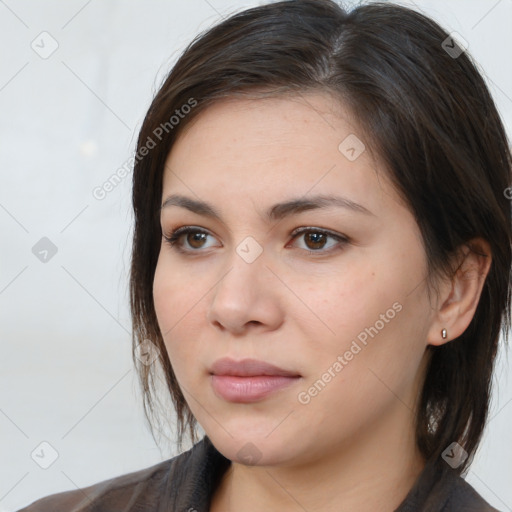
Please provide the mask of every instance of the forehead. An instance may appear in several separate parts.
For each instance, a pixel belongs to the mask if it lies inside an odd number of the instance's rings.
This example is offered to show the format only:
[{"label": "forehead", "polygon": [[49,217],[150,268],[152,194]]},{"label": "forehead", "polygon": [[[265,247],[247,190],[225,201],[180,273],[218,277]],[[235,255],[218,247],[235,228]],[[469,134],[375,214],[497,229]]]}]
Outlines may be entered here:
[{"label": "forehead", "polygon": [[198,196],[232,194],[261,202],[264,197],[303,196],[311,192],[317,194],[339,192],[361,203],[368,202],[378,203],[384,186],[386,195],[393,196],[393,188],[386,181],[380,165],[369,152],[362,131],[348,111],[329,94],[314,93],[294,96],[251,99],[226,99],[213,104],[198,115],[181,133],[167,158],[164,173],[164,194],[170,190],[192,193]]},{"label": "forehead", "polygon": [[[275,97],[242,98],[236,97],[218,100],[193,119],[180,134],[173,148],[173,153],[182,139],[188,139],[188,143],[197,142],[200,138],[203,142],[224,141],[228,138],[230,142],[239,144],[241,149],[251,146],[251,142],[257,143],[274,141],[295,145],[296,149],[301,146],[306,150],[316,144],[316,149],[328,150],[328,146],[336,149],[343,135],[358,134],[360,139],[364,138],[355,118],[329,93],[309,93],[308,94],[282,95]],[[205,144],[201,144],[201,153],[214,148]],[[276,151],[282,151],[286,148],[276,147]],[[236,151],[235,145],[229,149]]]}]

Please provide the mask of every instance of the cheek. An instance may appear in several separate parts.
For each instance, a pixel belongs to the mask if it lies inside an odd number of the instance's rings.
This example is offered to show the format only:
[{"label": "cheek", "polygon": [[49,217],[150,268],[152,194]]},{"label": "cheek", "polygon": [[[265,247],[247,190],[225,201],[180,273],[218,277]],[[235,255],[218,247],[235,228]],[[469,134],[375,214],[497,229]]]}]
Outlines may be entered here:
[{"label": "cheek", "polygon": [[[295,301],[294,310],[294,317],[301,325],[303,332],[308,332],[307,337],[317,340],[315,351],[334,353],[343,353],[345,345],[350,345],[350,341],[354,338],[369,325],[373,324],[379,317],[379,313],[383,312],[393,304],[388,295],[383,293],[380,273],[371,262],[361,259],[352,263],[347,258],[343,262],[343,269],[334,269],[330,266],[326,271],[325,275],[319,274],[313,275],[305,273],[305,279],[300,286],[295,276],[294,291],[302,303]],[[323,341],[318,343],[318,337]]]},{"label": "cheek", "polygon": [[179,282],[178,275],[170,266],[160,254],[156,269],[153,284],[153,296],[155,311],[159,327],[170,359],[174,368],[176,362],[181,358],[175,349],[181,345],[172,341],[177,339],[176,335],[179,331],[180,324],[179,319],[183,317],[182,309],[185,301],[186,288]]},{"label": "cheek", "polygon": [[201,283],[196,280],[195,282],[186,271],[182,271],[180,267],[167,252],[164,247],[160,253],[155,272],[153,283],[153,298],[156,312],[160,328],[163,334],[174,328],[187,311],[191,309],[194,303],[197,303],[201,296]]},{"label": "cheek", "polygon": [[340,392],[333,395],[333,403],[342,406],[360,407],[364,405],[364,409],[384,412],[388,407],[401,406],[412,409],[416,394],[415,384],[424,354],[425,348],[426,323],[420,306],[422,302],[421,297],[406,296],[389,292],[385,300],[368,304],[368,311],[363,321],[357,318],[357,325],[353,323],[352,337],[343,340],[344,350],[338,350],[346,362],[340,374]]},{"label": "cheek", "polygon": [[[412,409],[416,392],[414,387],[424,350],[414,339],[414,331],[419,329],[407,314],[409,303],[401,304],[402,309],[387,309],[387,300],[377,303],[367,304],[368,310],[357,318],[344,313],[337,326],[343,325],[346,335],[340,326],[334,342],[319,354],[317,350],[310,350],[311,370],[302,389],[301,404],[308,400],[310,404],[301,409],[308,424],[323,423],[324,434],[335,436],[341,430],[354,432],[391,411],[402,408],[406,411]],[[380,312],[384,314],[389,323],[379,319]]]},{"label": "cheek", "polygon": [[[425,300],[425,290],[423,286],[415,287],[415,283],[421,283],[425,269],[421,253],[395,259],[391,250],[377,258],[360,259],[347,266],[351,272],[332,273],[335,277],[329,280],[319,279],[324,287],[305,285],[301,288],[305,297],[309,297],[309,307],[316,315],[306,315],[301,322],[301,330],[309,340],[311,372],[308,376],[308,383],[314,383],[329,371],[336,374],[334,389],[339,383],[341,392],[334,399],[342,403],[352,393],[369,401],[381,399],[383,394],[390,393],[383,381],[393,389],[405,389],[413,380],[424,352],[424,344],[428,320],[428,306]],[[340,363],[338,356],[342,357],[342,370],[333,368],[336,362]]]},{"label": "cheek", "polygon": [[172,278],[172,273],[167,269],[165,264],[162,260],[162,255],[160,255],[156,266],[153,284],[153,298],[156,315],[162,335],[173,326],[169,317],[169,311],[173,311],[176,304],[176,299],[175,288]]},{"label": "cheek", "polygon": [[203,348],[203,338],[200,333],[200,324],[197,319],[203,312],[206,298],[204,296],[208,288],[197,281],[191,286],[190,274],[179,270],[176,264],[171,262],[167,256],[161,254],[157,263],[153,284],[153,300],[158,323],[171,364],[179,381],[183,383],[184,373],[188,368],[197,368],[197,357]]}]

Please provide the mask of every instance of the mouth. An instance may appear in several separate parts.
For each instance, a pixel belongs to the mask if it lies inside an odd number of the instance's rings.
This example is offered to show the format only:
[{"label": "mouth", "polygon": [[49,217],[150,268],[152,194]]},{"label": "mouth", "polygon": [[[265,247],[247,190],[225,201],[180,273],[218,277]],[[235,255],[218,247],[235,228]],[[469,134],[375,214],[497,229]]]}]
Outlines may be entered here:
[{"label": "mouth", "polygon": [[297,382],[302,378],[299,373],[281,368],[267,362],[251,359],[245,359],[238,362],[228,358],[223,358],[215,362],[210,369],[212,387],[216,395],[227,401],[237,403],[250,403],[259,401],[273,393]]},{"label": "mouth", "polygon": [[270,363],[264,361],[253,359],[244,359],[240,361],[236,361],[230,358],[222,358],[214,362],[210,369],[210,374],[219,376],[226,375],[242,377],[270,376],[293,377],[298,377],[302,376],[298,372],[284,369]]}]

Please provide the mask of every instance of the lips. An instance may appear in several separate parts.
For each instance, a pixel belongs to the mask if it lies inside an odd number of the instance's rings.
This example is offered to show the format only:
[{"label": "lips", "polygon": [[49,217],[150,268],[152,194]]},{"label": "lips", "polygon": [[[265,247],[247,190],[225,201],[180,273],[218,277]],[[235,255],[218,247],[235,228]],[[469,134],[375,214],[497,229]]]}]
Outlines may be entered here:
[{"label": "lips", "polygon": [[263,361],[252,359],[245,359],[239,362],[229,358],[223,358],[216,361],[210,369],[212,389],[218,397],[226,401],[236,403],[251,403],[263,400],[278,391],[297,383],[302,376],[294,371],[287,370]]},{"label": "lips", "polygon": [[238,361],[225,357],[214,362],[210,369],[211,374],[220,376],[225,375],[236,376],[240,377],[269,376],[300,377],[299,372],[287,370],[263,361],[254,359],[245,359]]}]

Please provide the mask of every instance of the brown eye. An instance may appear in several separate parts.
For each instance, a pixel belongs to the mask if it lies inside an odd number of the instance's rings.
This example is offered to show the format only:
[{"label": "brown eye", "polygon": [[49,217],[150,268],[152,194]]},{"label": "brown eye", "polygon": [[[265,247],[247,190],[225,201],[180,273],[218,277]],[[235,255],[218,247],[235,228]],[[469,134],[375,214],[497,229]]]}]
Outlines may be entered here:
[{"label": "brown eye", "polygon": [[327,240],[327,235],[323,233],[317,232],[311,232],[306,234],[304,239],[308,248],[315,250],[316,249],[321,249],[324,247]]},{"label": "brown eye", "polygon": [[202,248],[207,236],[208,236],[206,233],[202,232],[198,232],[190,231],[192,232],[185,233],[187,242],[190,246],[197,249]]},{"label": "brown eye", "polygon": [[[304,249],[308,255],[316,255],[317,252],[319,256],[332,252],[333,250],[342,249],[349,241],[347,237],[324,230],[310,227],[311,228],[303,228],[296,230],[292,233],[293,238],[299,240],[303,240],[305,245]],[[334,242],[328,245],[331,238]]]},{"label": "brown eye", "polygon": [[177,229],[167,236],[164,235],[164,239],[173,247],[182,252],[199,252],[199,249],[208,248],[205,244],[207,237],[212,237],[208,232],[195,228],[186,226]]}]

